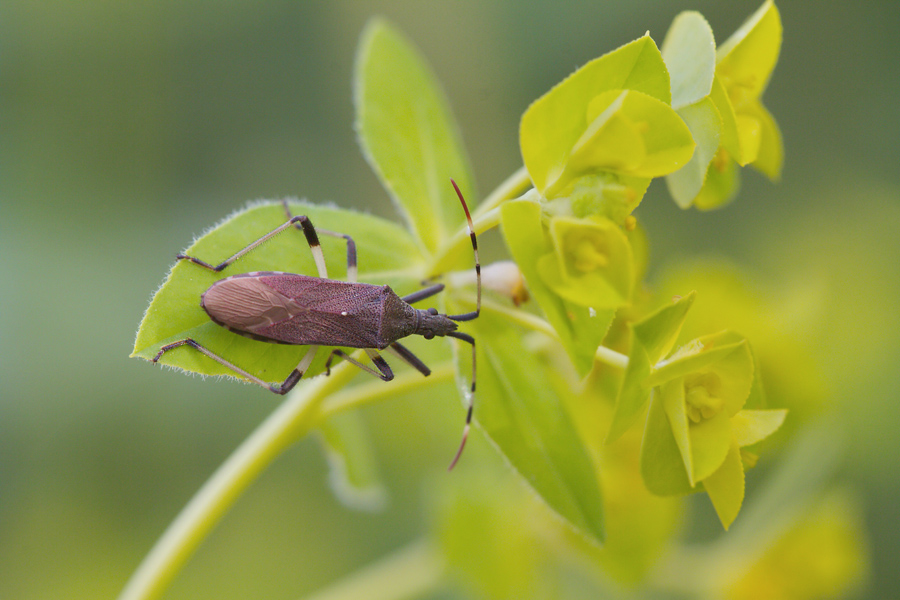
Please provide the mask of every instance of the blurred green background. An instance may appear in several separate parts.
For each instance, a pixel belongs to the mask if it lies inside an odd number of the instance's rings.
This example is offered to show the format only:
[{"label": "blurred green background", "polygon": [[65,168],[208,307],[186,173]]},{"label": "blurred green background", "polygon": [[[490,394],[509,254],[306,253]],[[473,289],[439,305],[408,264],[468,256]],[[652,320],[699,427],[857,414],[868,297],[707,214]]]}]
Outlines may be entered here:
[{"label": "blurred green background", "polygon": [[[696,8],[708,18],[720,43],[758,7],[757,0],[588,2],[295,2],[291,1],[155,2],[7,0],[0,5],[0,508],[0,598],[113,598],[165,527],[206,478],[279,401],[256,388],[165,372],[128,356],[144,308],[178,252],[196,235],[251,199],[296,196],[361,208],[394,219],[387,197],[358,151],[352,127],[351,76],[357,36],[370,15],[384,14],[409,35],[431,62],[455,109],[482,193],[489,191],[521,164],[517,146],[518,118],[530,102],[585,62],[649,31],[659,44],[677,12]],[[863,501],[874,570],[866,597],[887,597],[900,588],[900,447],[900,369],[900,274],[900,177],[898,173],[900,6],[895,0],[797,2],[780,2],[785,35],[781,58],[764,100],[784,131],[787,159],[782,183],[774,185],[748,170],[737,203],[717,213],[680,212],[657,181],[637,214],[649,231],[654,272],[679,257],[721,254],[742,265],[805,325],[785,334],[809,336],[844,429],[842,478],[856,486]],[[358,513],[338,505],[327,487],[327,468],[316,444],[306,441],[281,458],[239,502],[175,582],[168,597],[295,597],[312,591],[421,535],[427,524],[426,488],[440,476],[458,434],[459,406],[456,398],[423,394],[368,409],[392,499],[383,514]],[[477,433],[469,460],[496,460]],[[446,356],[444,346],[424,356]]]}]

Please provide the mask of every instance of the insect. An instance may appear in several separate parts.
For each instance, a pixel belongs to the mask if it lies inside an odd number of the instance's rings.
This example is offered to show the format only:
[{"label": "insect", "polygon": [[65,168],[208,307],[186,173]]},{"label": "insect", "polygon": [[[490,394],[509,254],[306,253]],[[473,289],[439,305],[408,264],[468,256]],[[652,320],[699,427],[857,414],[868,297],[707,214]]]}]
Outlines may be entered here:
[{"label": "insect", "polygon": [[[436,295],[444,289],[444,284],[435,284],[400,298],[389,286],[357,282],[356,244],[349,235],[315,228],[307,216],[292,216],[284,203],[289,220],[215,266],[196,257],[180,254],[176,257],[215,272],[222,272],[240,258],[282,232],[295,227],[303,232],[317,266],[318,276],[269,271],[236,274],[215,282],[201,295],[200,304],[213,322],[237,334],[265,342],[309,346],[297,366],[281,384],[273,385],[249,373],[189,337],[163,346],[153,360],[154,364],[167,352],[180,346],[189,346],[245,378],[277,394],[286,394],[297,384],[312,362],[321,345],[365,349],[375,369],[359,362],[337,347],[332,350],[325,364],[327,376],[334,358],[340,358],[385,381],[394,379],[393,371],[378,351],[387,349],[427,377],[431,372],[425,364],[397,340],[418,334],[427,339],[447,336],[470,343],[473,352],[471,390],[461,444],[449,468],[455,466],[464,448],[471,424],[475,386],[475,341],[473,337],[457,330],[457,323],[477,319],[481,306],[481,269],[474,226],[467,205],[457,184],[450,179],[465,213],[474,256],[477,293],[476,310],[456,315],[441,314],[435,308],[417,309],[410,305]],[[343,238],[347,245],[347,281],[329,280],[318,234]]]}]

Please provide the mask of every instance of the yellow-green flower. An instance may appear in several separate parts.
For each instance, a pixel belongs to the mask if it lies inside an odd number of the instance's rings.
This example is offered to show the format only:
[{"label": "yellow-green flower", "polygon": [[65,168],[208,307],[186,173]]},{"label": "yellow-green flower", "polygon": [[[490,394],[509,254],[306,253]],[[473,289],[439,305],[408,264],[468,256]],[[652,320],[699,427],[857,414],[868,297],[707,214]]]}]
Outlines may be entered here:
[{"label": "yellow-green flower", "polygon": [[633,279],[633,261],[631,248],[625,235],[620,228],[608,219],[600,217],[583,218],[557,217],[550,220],[549,233],[553,243],[553,250],[538,260],[537,269],[544,283],[560,296],[576,304],[597,309],[614,308],[625,304],[630,297]]},{"label": "yellow-green flower", "polygon": [[774,3],[768,0],[725,42],[717,50],[716,74],[710,97],[715,105],[723,122],[719,148],[708,169],[706,181],[693,204],[702,209],[716,208],[728,202],[736,193],[739,183],[738,166],[751,165],[773,180],[779,179],[783,162],[783,143],[778,124],[760,100],[778,60],[782,38],[782,26],[779,13]]},{"label": "yellow-green flower", "polygon": [[651,369],[650,382],[659,386],[655,401],[661,404],[679,452],[689,486],[693,488],[702,482],[726,530],[738,513],[743,499],[744,477],[740,448],[754,444],[764,439],[780,427],[786,415],[786,410],[743,410],[754,382],[754,361],[746,340],[732,333],[725,332],[697,339],[681,348],[660,366]]},{"label": "yellow-green flower", "polygon": [[760,100],[776,64],[781,47],[782,29],[779,13],[773,2],[768,0],[731,37],[716,49],[712,31],[701,14],[689,11],[678,15],[666,36],[662,52],[672,78],[672,106],[686,123],[697,145],[694,155],[686,166],[666,178],[670,194],[681,208],[713,209],[727,204],[735,195],[739,186],[739,166],[751,165],[772,179],[779,178],[783,160],[782,136],[775,121]]},{"label": "yellow-green flower", "polygon": [[588,63],[532,104],[523,115],[520,127],[520,145],[525,165],[537,191],[545,198],[550,199],[563,195],[572,181],[584,176],[601,172],[610,172],[638,178],[653,178],[675,171],[690,160],[694,147],[694,142],[686,125],[670,106],[671,97],[669,76],[659,51],[652,39],[645,36]]},{"label": "yellow-green flower", "polygon": [[744,410],[750,395],[760,393],[752,354],[746,340],[737,334],[724,332],[695,339],[670,354],[695,295],[691,293],[632,325],[633,341],[623,382],[618,397],[607,441],[617,440],[637,419],[650,399],[641,453],[641,472],[647,489],[659,495],[674,495],[698,491],[702,483],[726,529],[737,515],[744,497],[744,461],[752,462],[753,456],[740,450],[766,438],[780,426],[786,415],[785,410]]}]

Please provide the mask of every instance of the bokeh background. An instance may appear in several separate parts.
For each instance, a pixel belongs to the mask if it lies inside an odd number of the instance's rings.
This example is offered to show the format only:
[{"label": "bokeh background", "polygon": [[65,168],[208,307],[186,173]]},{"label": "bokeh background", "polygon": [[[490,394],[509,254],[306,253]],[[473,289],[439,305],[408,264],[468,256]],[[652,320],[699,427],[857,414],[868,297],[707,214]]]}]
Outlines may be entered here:
[{"label": "bokeh background", "polygon": [[[5,0],[0,6],[0,598],[114,598],[151,545],[206,478],[279,401],[254,387],[169,373],[128,357],[143,310],[178,252],[194,236],[249,200],[295,196],[357,207],[394,219],[387,197],[358,151],[352,126],[351,75],[357,36],[370,15],[384,14],[409,35],[432,64],[454,107],[483,194],[519,167],[517,121],[529,102],[585,62],[649,31],[660,44],[674,15],[688,8],[702,11],[721,42],[759,6],[757,0],[585,2],[295,2],[287,0],[150,2]],[[638,212],[652,239],[652,277],[676,258],[718,254],[740,264],[777,299],[800,313],[842,428],[840,477],[859,493],[872,552],[872,582],[860,597],[892,597],[900,588],[900,448],[900,326],[900,172],[898,160],[900,125],[900,5],[894,0],[862,2],[780,2],[785,34],[781,59],[764,99],[785,133],[787,159],[782,183],[775,185],[748,171],[737,203],[717,213],[681,212],[656,182]],[[397,399],[369,410],[391,500],[382,514],[357,513],[339,505],[328,490],[326,465],[314,441],[303,442],[283,457],[249,490],[175,581],[167,597],[296,597],[312,591],[422,534],[428,519],[422,498],[458,435],[458,399],[430,396]],[[495,460],[476,434],[474,460]]]}]

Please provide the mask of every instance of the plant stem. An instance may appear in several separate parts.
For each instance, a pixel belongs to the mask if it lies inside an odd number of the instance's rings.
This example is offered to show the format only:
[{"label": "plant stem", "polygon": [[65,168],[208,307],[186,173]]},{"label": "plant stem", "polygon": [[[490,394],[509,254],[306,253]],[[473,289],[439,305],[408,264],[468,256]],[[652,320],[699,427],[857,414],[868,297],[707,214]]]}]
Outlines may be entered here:
[{"label": "plant stem", "polygon": [[370,600],[400,600],[419,597],[436,588],[440,581],[444,572],[444,565],[440,557],[426,540],[418,540],[388,556],[346,577],[329,587],[305,598],[308,600],[355,600],[359,598]]},{"label": "plant stem", "polygon": [[118,600],[147,600],[159,596],[204,539],[241,494],[273,460],[289,446],[308,432],[313,423],[318,407],[324,398],[347,383],[357,372],[350,363],[342,363],[333,369],[330,377],[318,377],[302,383],[235,451],[219,468],[182,510],[145,558],[120,595]]},{"label": "plant stem", "polygon": [[378,381],[342,389],[358,372],[350,363],[339,363],[328,377],[317,377],[301,383],[294,391],[236,450],[217,470],[182,510],[140,565],[121,594],[118,600],[147,600],[158,597],[244,490],[289,446],[306,435],[316,425],[333,414],[425,385],[444,383],[453,377],[455,370],[451,361],[433,368],[431,377],[424,378],[415,370],[398,375],[390,386]]},{"label": "plant stem", "polygon": [[356,408],[363,404],[366,404],[425,386],[438,384],[451,380],[455,374],[455,368],[453,363],[449,361],[432,368],[431,376],[426,379],[418,371],[412,370],[406,371],[394,378],[390,385],[386,385],[380,380],[354,386],[329,396],[320,406],[316,416],[317,423],[326,419],[335,414]]},{"label": "plant stem", "polygon": [[503,201],[513,197],[526,188],[530,183],[530,177],[525,167],[523,166],[512,174],[505,180],[490,194],[485,199],[474,211],[473,218],[477,218],[494,209],[500,205]]},{"label": "plant stem", "polygon": [[629,361],[628,356],[601,345],[596,350],[594,357],[596,361],[618,368],[623,369],[627,368]]},{"label": "plant stem", "polygon": [[[534,314],[518,309],[509,307],[485,298],[482,302],[482,308],[500,315],[512,322],[532,330],[541,332],[559,341],[559,335],[547,321]],[[602,345],[597,348],[594,357],[597,361],[617,368],[626,369],[629,361],[629,357]]]}]

